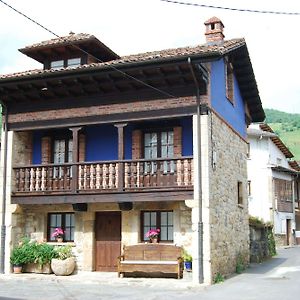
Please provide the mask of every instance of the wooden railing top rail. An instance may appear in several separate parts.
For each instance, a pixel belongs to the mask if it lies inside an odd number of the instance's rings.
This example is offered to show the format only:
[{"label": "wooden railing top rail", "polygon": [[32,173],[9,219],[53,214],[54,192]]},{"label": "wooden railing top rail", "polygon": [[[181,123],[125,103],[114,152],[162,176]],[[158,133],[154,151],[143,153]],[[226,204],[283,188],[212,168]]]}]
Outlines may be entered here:
[{"label": "wooden railing top rail", "polygon": [[103,164],[107,164],[126,163],[145,162],[149,162],[170,161],[174,161],[187,159],[191,159],[194,157],[192,156],[180,156],[182,157],[166,158],[146,159],[132,159],[118,160],[98,161],[78,162],[74,163],[70,162],[71,163],[53,164],[55,163],[47,164],[40,164],[20,165],[14,166],[13,169],[33,168],[52,167],[64,167],[76,165],[84,165]]}]

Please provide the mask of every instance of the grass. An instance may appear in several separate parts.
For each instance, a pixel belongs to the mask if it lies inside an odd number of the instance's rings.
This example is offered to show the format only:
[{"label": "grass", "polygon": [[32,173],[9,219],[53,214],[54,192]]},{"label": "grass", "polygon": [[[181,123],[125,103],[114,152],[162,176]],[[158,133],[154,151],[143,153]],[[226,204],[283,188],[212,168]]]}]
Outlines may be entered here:
[{"label": "grass", "polygon": [[284,124],[280,123],[269,123],[270,127],[277,133],[279,137],[283,142],[289,149],[293,154],[295,160],[300,160],[300,129],[296,128],[290,129],[290,131],[286,131],[285,127],[284,129]]}]

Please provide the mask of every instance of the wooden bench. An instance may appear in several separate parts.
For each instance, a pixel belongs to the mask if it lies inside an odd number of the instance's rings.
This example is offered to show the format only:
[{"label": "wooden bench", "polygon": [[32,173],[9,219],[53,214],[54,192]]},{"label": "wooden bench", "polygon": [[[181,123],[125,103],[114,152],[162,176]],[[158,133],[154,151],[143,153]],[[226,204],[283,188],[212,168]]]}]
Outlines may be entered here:
[{"label": "wooden bench", "polygon": [[136,276],[159,275],[164,274],[164,276],[171,275],[177,278],[182,278],[183,274],[183,260],[181,256],[182,252],[182,248],[174,245],[157,243],[158,244],[141,244],[126,246],[123,247],[123,254],[118,259],[118,276],[126,276],[126,274],[131,273]]}]

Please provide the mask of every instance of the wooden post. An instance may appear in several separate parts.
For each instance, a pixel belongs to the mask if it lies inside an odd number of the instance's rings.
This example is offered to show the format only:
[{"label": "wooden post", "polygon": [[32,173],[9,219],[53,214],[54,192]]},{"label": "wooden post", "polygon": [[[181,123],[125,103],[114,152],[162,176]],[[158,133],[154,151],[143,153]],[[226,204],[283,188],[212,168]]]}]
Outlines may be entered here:
[{"label": "wooden post", "polygon": [[79,150],[78,149],[78,138],[79,132],[82,127],[74,127],[69,129],[72,131],[73,142],[72,157],[72,162],[73,164],[71,170],[72,168],[72,181],[71,188],[72,192],[76,193],[77,192],[78,182],[78,165],[75,164],[78,163],[79,159],[78,154]]},{"label": "wooden post", "polygon": [[[125,156],[124,145],[124,127],[127,126],[127,123],[120,123],[115,125],[118,129],[118,160],[124,160]],[[118,169],[118,184],[117,182],[118,189],[119,191],[123,191],[124,187],[124,164],[123,162],[119,162]]]}]

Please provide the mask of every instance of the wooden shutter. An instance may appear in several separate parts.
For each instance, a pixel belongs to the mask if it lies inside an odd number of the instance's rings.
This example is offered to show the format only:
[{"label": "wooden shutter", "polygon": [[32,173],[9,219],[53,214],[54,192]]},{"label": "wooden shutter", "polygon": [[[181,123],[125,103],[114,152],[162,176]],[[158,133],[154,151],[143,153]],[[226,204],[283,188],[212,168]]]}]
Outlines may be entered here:
[{"label": "wooden shutter", "polygon": [[44,136],[46,137],[42,137],[41,141],[42,159],[42,164],[47,164],[51,163],[51,138],[48,136]]},{"label": "wooden shutter", "polygon": [[182,155],[182,127],[178,126],[179,127],[174,127],[174,142],[173,140],[174,146],[174,157],[181,157]]},{"label": "wooden shutter", "polygon": [[85,134],[81,133],[79,135],[79,147],[78,145],[79,153],[79,157],[78,155],[79,162],[83,162],[85,161],[86,145],[86,139]]},{"label": "wooden shutter", "polygon": [[142,131],[140,130],[133,130],[132,135],[132,159],[138,159],[142,158],[142,149],[143,145],[142,140]]}]

